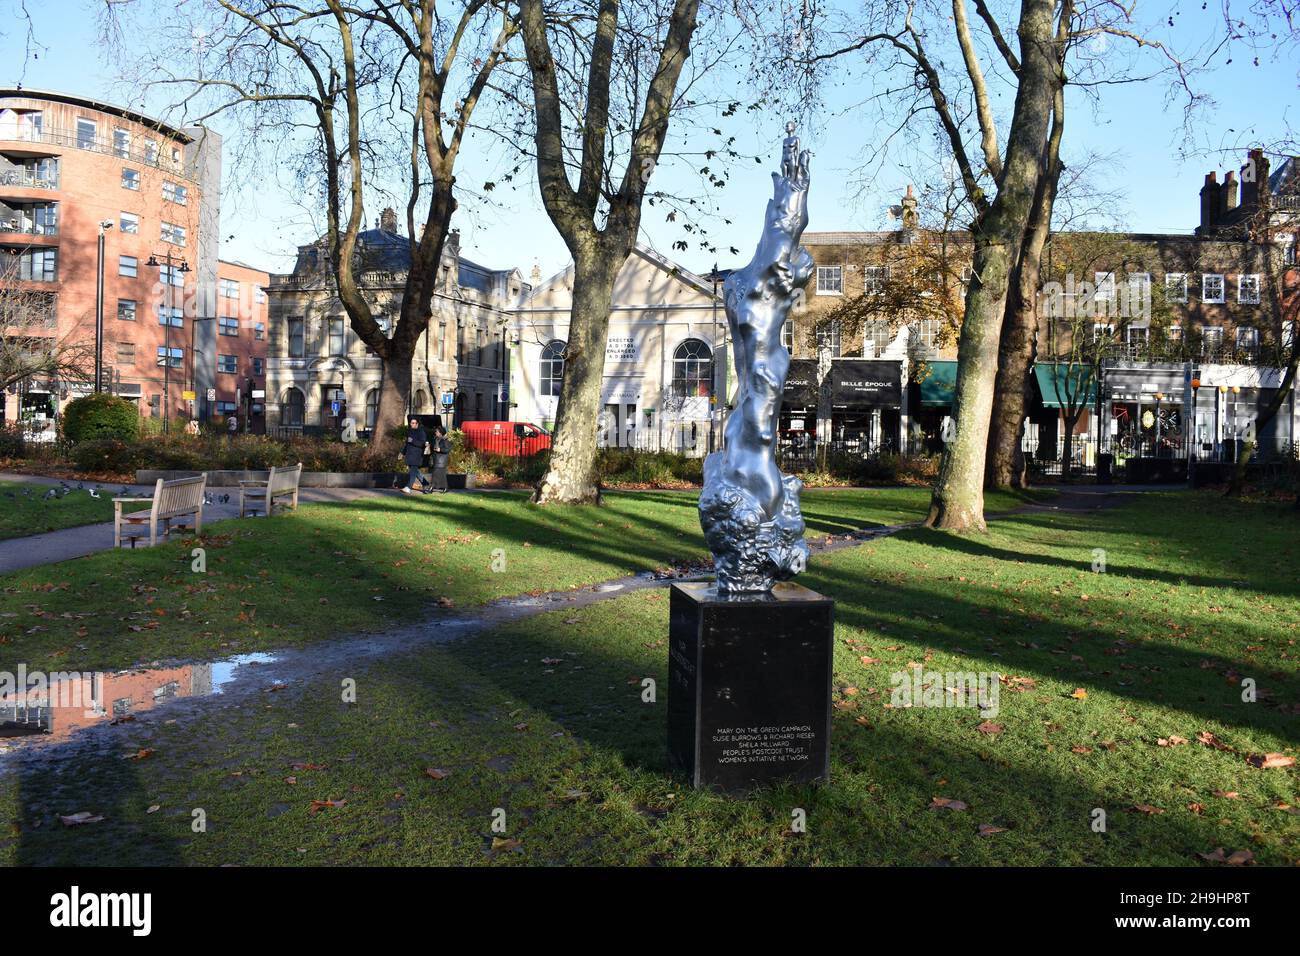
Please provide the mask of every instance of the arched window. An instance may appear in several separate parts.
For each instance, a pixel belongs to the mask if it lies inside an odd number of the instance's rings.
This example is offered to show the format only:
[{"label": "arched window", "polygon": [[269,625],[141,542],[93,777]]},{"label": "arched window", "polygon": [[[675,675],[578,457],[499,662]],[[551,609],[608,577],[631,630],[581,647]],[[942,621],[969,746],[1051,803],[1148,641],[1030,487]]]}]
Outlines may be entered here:
[{"label": "arched window", "polygon": [[566,342],[555,340],[547,344],[541,354],[539,373],[539,382],[540,396],[558,396],[560,392],[563,373]]},{"label": "arched window", "polygon": [[303,392],[296,388],[291,387],[285,393],[281,403],[281,425],[301,427],[304,423],[305,397]]},{"label": "arched window", "polygon": [[368,430],[373,430],[376,424],[379,401],[379,394],[378,389],[371,389],[366,394],[365,419],[365,428]]},{"label": "arched window", "polygon": [[428,394],[422,389],[416,391],[414,398],[412,409],[414,413],[421,414],[428,413],[431,409]]},{"label": "arched window", "polygon": [[712,396],[713,387],[713,365],[711,349],[702,341],[697,339],[686,339],[675,350],[673,364],[672,393],[681,398]]}]

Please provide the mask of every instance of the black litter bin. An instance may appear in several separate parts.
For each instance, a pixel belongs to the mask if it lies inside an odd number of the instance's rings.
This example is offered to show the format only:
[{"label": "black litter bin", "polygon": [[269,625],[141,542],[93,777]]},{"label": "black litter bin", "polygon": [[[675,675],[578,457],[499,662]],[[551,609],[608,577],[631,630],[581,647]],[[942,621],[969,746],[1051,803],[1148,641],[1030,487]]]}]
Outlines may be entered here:
[{"label": "black litter bin", "polygon": [[1097,457],[1097,484],[1109,485],[1113,483],[1113,476],[1112,472],[1113,460],[1113,454],[1109,453],[1100,453]]}]

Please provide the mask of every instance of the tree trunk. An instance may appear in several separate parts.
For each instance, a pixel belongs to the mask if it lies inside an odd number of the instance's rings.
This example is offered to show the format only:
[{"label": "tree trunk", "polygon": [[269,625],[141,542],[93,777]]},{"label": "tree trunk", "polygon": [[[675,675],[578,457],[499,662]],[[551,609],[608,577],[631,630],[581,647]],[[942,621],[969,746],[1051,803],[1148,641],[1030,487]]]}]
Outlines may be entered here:
[{"label": "tree trunk", "polygon": [[1018,257],[1038,184],[1055,93],[1060,80],[1056,50],[1052,0],[1023,0],[1020,19],[1021,65],[1015,107],[997,195],[985,216],[975,224],[973,273],[958,350],[958,372],[953,409],[955,436],[947,443],[926,524],[931,527],[955,531],[984,530],[983,487],[988,436],[998,364],[999,344],[1010,275]]},{"label": "tree trunk", "polygon": [[1015,271],[1011,280],[1000,343],[998,372],[995,387],[994,410],[991,418],[985,481],[988,489],[1027,486],[1027,472],[1021,439],[1026,412],[1032,394],[1031,369],[1035,360],[1038,323],[1037,307],[1043,249],[1048,238],[1061,169],[1059,152],[1064,120],[1064,89],[1059,85],[1054,98],[1052,124],[1044,152],[1043,171],[1034,196],[1033,206]]},{"label": "tree trunk", "polygon": [[407,356],[404,360],[394,357],[386,361],[379,391],[379,399],[374,428],[369,447],[373,450],[396,445],[396,441],[391,435],[392,430],[403,425],[410,392],[411,380],[411,357]]},{"label": "tree trunk", "polygon": [[569,329],[549,469],[535,490],[532,501],[539,504],[557,502],[573,504],[599,503],[600,495],[596,463],[597,455],[598,418],[604,369],[609,316],[614,282],[628,256],[590,254],[576,259]]}]

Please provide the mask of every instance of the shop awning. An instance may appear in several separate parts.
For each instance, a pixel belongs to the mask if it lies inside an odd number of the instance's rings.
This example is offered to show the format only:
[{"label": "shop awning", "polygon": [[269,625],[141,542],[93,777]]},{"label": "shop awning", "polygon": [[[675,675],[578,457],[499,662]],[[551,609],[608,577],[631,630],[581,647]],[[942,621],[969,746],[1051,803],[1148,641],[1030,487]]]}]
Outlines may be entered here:
[{"label": "shop awning", "polygon": [[1097,382],[1091,366],[1073,365],[1066,363],[1035,363],[1034,372],[1044,408],[1053,409],[1095,409],[1097,398]]},{"label": "shop awning", "polygon": [[792,359],[784,385],[782,400],[784,406],[788,408],[817,408],[818,401],[817,361],[813,359]]},{"label": "shop awning", "polygon": [[895,360],[837,359],[832,361],[830,372],[832,406],[854,410],[881,408],[898,409],[901,405],[901,364]]},{"label": "shop awning", "polygon": [[942,407],[951,406],[954,400],[957,369],[957,361],[926,361],[926,375],[919,383],[921,406]]}]

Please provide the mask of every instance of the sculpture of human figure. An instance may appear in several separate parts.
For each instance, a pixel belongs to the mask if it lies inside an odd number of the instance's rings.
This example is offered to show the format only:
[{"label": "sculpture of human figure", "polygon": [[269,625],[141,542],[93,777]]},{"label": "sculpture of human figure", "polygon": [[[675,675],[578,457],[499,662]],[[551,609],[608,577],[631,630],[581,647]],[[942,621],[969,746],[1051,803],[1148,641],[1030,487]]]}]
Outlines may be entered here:
[{"label": "sculpture of human figure", "polygon": [[783,144],[781,171],[773,174],[774,195],[767,205],[765,223],[755,255],[748,265],[732,273],[724,284],[724,304],[732,338],[739,389],[735,411],[726,422],[724,450],[706,457],[704,489],[700,501],[701,523],[718,572],[718,587],[721,592],[767,591],[775,581],[802,571],[808,557],[798,499],[801,485],[797,478],[782,475],[775,462],[775,446],[784,384],[791,356],[782,343],[782,331],[795,301],[816,269],[810,253],[798,244],[808,220],[809,152],[801,151],[791,123]]}]

